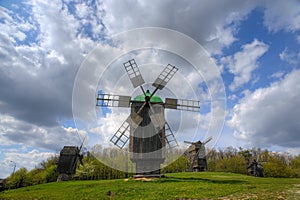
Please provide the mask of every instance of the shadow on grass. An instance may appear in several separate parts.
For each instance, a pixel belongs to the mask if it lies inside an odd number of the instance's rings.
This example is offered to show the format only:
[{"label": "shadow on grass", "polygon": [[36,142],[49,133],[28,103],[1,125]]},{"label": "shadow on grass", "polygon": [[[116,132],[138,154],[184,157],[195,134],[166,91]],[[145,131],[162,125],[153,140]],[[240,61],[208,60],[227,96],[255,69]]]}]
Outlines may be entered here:
[{"label": "shadow on grass", "polygon": [[184,182],[182,181],[186,182],[190,181],[192,182],[196,181],[197,182],[204,182],[218,184],[237,184],[246,183],[246,181],[240,180],[215,180],[203,178],[196,178],[192,177],[186,178],[182,177],[182,178],[168,176],[168,177],[163,178],[158,181],[161,182]]}]

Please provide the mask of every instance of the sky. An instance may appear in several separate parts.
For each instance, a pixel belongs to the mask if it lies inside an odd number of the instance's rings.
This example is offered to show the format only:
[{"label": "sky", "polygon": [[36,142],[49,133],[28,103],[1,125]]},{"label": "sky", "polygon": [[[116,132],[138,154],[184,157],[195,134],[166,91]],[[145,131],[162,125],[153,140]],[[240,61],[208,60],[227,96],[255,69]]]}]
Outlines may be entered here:
[{"label": "sky", "polygon": [[140,0],[110,1],[79,1],[1,0],[0,6],[0,177],[6,177],[12,172],[15,163],[17,168],[24,167],[31,169],[50,156],[58,154],[64,145],[80,145],[83,139],[87,148],[95,144],[110,145],[109,140],[129,114],[129,108],[100,109],[95,107],[95,97],[98,91],[123,95],[136,96],[141,92],[131,86],[122,64],[133,57],[138,64],[145,81],[145,88],[153,90],[151,85],[162,69],[169,63],[177,66],[179,70],[168,84],[165,90],[156,94],[162,97],[171,97],[200,100],[201,104],[200,113],[192,113],[181,111],[166,111],[166,118],[180,143],[184,140],[199,140],[212,135],[214,140],[210,145],[216,148],[235,147],[251,148],[255,147],[280,152],[287,152],[294,155],[300,154],[300,78],[300,0],[248,0],[242,1],[234,0],[170,1],[144,1]]}]

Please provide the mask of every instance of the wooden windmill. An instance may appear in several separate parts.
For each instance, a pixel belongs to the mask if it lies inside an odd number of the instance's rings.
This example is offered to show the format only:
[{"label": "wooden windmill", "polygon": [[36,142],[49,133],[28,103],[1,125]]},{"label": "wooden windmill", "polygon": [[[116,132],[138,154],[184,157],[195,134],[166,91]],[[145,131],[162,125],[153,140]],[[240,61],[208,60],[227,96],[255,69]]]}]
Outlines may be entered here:
[{"label": "wooden windmill", "polygon": [[79,161],[81,165],[83,165],[82,158],[83,160],[83,155],[80,153],[82,148],[82,144],[79,148],[75,146],[64,146],[60,153],[60,156],[58,162],[57,171],[59,174],[57,181],[66,181],[72,179],[72,176],[76,173],[76,169],[78,161]]},{"label": "wooden windmill", "polygon": [[97,106],[110,107],[131,107],[131,112],[129,116],[113,136],[110,141],[119,148],[123,148],[129,140],[129,149],[131,161],[136,164],[136,173],[145,175],[150,174],[160,174],[160,165],[165,161],[165,149],[167,143],[169,148],[179,146],[168,124],[165,119],[164,112],[165,108],[190,111],[199,112],[200,106],[199,101],[166,98],[164,103],[160,97],[154,95],[158,90],[162,90],[178,70],[175,66],[168,64],[151,86],[155,87],[152,93],[148,90],[146,92],[142,86],[145,82],[134,59],[133,59],[123,64],[131,82],[134,88],[140,87],[142,94],[131,100],[131,96],[124,96],[108,94],[98,94],[97,99]]},{"label": "wooden windmill", "polygon": [[205,144],[212,140],[212,137],[210,137],[208,138],[202,142],[200,140],[196,142],[192,142],[184,141],[184,143],[187,143],[192,145],[187,149],[188,153],[191,163],[190,167],[190,171],[198,172],[207,170],[207,164],[205,148]]}]

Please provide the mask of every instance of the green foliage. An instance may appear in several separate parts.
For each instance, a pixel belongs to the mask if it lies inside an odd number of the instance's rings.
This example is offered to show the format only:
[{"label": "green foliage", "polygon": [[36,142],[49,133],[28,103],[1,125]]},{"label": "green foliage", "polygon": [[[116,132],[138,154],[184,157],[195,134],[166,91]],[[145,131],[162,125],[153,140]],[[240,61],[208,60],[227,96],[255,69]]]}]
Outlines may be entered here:
[{"label": "green foliage", "polygon": [[252,156],[252,154],[250,150],[243,150],[241,147],[239,148],[240,150],[238,154],[242,156],[245,160],[247,163],[248,165],[250,162],[250,160]]},{"label": "green foliage", "polygon": [[35,168],[28,172],[28,171],[25,167],[21,168],[14,173],[10,175],[7,179],[5,187],[8,189],[17,188],[27,186],[56,181],[58,175],[56,172],[56,165],[57,157],[52,157],[40,163],[38,168]]},{"label": "green foliage", "polygon": [[27,172],[28,172],[26,168],[21,168],[14,173],[9,176],[6,181],[6,187],[9,188],[16,188],[23,187],[28,185],[27,182]]},{"label": "green foliage", "polygon": [[178,172],[182,172],[189,171],[190,166],[190,162],[188,158],[184,156],[180,156],[178,159],[173,162],[162,169],[162,173],[167,173]]},{"label": "green foliage", "polygon": [[286,153],[282,154],[270,152],[268,150],[264,150],[252,148],[251,150],[241,148],[237,151],[230,147],[223,150],[225,151],[219,150],[220,151],[213,150],[209,151],[207,156],[208,160],[208,167],[209,171],[218,171],[239,173],[243,174],[247,174],[246,168],[251,162],[254,159],[263,164],[265,177],[287,177],[285,178],[294,177],[300,177],[300,155],[295,157],[292,156]]},{"label": "green foliage", "polygon": [[294,158],[291,163],[291,167],[294,169],[300,169],[300,155],[299,155],[295,157]]},{"label": "green foliage", "polygon": [[123,178],[128,177],[128,173],[113,169],[107,166],[95,158],[94,156],[90,155],[89,157],[85,157],[83,160],[84,165],[79,165],[77,169],[75,174],[74,179],[79,180],[93,180],[106,179],[110,179]]},{"label": "green foliage", "polygon": [[44,179],[43,170],[39,168],[36,168],[34,169],[29,172],[28,171],[27,178],[27,184],[30,185],[34,185],[44,183],[46,183]]},{"label": "green foliage", "polygon": [[230,172],[234,173],[247,174],[247,166],[245,158],[239,155],[238,155],[234,157],[220,159],[216,164],[215,169],[216,171],[225,172]]},{"label": "green foliage", "polygon": [[57,166],[55,165],[49,165],[43,172],[45,182],[47,183],[49,182],[53,182],[57,180],[58,173],[56,171]]},{"label": "green foliage", "polygon": [[[207,155],[208,171],[229,172],[243,174],[247,174],[247,168],[250,160],[257,159],[257,161],[263,163],[265,177],[300,177],[300,155],[293,157],[287,154],[278,154],[270,152],[266,150],[262,151],[254,148],[250,150],[239,148],[238,150],[231,147],[229,147],[224,150],[219,150],[211,149],[207,151]],[[59,157],[52,157],[42,162],[38,166],[38,167],[28,172],[26,168],[21,168],[7,178],[6,184],[6,188],[16,188],[33,185],[44,183],[55,182],[57,178],[56,165]],[[78,164],[78,166],[74,179],[79,180],[116,179],[129,177],[132,175],[109,167],[101,162],[90,154],[83,159],[84,166]],[[183,150],[177,150],[169,153],[167,163],[172,163],[161,169],[162,173],[172,173],[189,171],[190,161],[186,156],[177,156],[183,154]],[[132,169],[134,166],[129,162],[125,163],[129,159],[127,155],[123,154],[119,154],[117,150],[113,149],[104,149],[100,146],[98,146],[93,149],[93,154],[109,162],[111,157],[118,159],[120,167],[124,169]],[[175,161],[174,159],[178,157]],[[174,161],[172,162],[172,157]]]},{"label": "green foliage", "polygon": [[298,175],[280,159],[275,157],[270,157],[268,161],[268,162],[263,165],[264,167],[264,172],[265,176],[270,177],[295,177]]},{"label": "green foliage", "polygon": [[296,156],[291,162],[291,168],[296,175],[296,177],[300,177],[300,155]]}]

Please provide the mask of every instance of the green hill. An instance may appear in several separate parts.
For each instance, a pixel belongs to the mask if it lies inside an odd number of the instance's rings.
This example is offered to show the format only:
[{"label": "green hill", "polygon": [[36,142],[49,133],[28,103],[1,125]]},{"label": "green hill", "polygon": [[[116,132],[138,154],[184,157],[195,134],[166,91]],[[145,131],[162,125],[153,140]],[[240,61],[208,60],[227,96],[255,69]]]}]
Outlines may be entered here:
[{"label": "green hill", "polygon": [[123,179],[111,180],[87,181],[75,181],[43,184],[6,191],[0,193],[0,199],[300,199],[300,179],[288,178],[259,178],[237,174],[227,173],[204,172],[202,173],[178,173],[166,174],[165,178],[146,180]]}]

